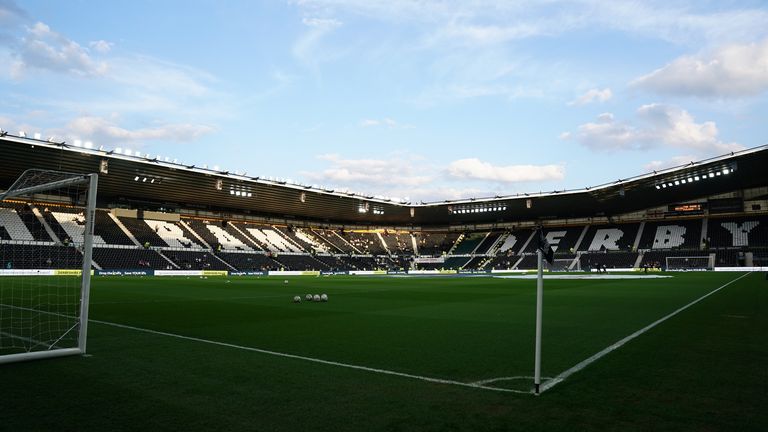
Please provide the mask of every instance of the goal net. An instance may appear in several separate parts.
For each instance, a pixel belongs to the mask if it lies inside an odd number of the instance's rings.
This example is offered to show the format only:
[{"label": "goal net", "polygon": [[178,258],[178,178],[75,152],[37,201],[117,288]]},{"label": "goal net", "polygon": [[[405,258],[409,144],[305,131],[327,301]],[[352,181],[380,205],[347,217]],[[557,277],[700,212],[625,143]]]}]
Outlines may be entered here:
[{"label": "goal net", "polygon": [[574,258],[568,258],[566,259],[554,259],[552,264],[548,266],[549,270],[555,272],[580,271],[581,269],[579,260],[575,260]]},{"label": "goal net", "polygon": [[97,174],[85,175],[42,170],[27,170],[6,191],[0,190],[0,363],[66,355],[85,353],[89,294],[97,180]]},{"label": "goal net", "polygon": [[666,257],[666,268],[668,271],[681,270],[707,270],[713,268],[710,264],[710,256],[676,256],[674,257]]}]

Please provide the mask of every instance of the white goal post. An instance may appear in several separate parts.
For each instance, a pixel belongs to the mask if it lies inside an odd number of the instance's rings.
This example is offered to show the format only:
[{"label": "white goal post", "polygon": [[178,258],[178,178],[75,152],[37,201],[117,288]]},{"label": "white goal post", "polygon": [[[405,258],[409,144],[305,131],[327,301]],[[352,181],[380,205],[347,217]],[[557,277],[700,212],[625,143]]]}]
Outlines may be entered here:
[{"label": "white goal post", "polygon": [[11,187],[0,193],[0,364],[28,360],[86,353],[88,313],[98,174],[78,174],[45,170],[31,169],[24,172]]},{"label": "white goal post", "polygon": [[675,270],[708,270],[712,269],[710,256],[670,256],[666,257],[666,270],[670,271]]}]

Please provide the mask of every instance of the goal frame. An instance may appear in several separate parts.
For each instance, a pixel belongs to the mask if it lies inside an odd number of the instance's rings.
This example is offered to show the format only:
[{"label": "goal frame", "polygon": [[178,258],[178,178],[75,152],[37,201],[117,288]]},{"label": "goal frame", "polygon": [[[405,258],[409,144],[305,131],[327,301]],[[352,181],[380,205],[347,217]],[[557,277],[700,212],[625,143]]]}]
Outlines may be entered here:
[{"label": "goal frame", "polygon": [[[59,348],[37,351],[0,355],[0,364],[73,355],[81,355],[86,353],[87,341],[91,271],[96,208],[96,200],[98,184],[98,173],[78,174],[36,169],[28,169],[22,173],[14,183],[4,192],[0,194],[0,201],[11,198],[28,195],[73,185],[87,185],[85,212],[84,210],[85,225],[83,236],[83,259],[80,288],[80,302],[78,322],[78,346],[70,348]],[[54,173],[69,177],[64,179],[30,186],[25,185],[24,176],[34,176],[35,172],[42,173]]]},{"label": "goal frame", "polygon": [[[665,269],[668,271],[687,271],[685,270],[699,271],[712,270],[712,268],[709,264],[710,256],[708,255],[692,255],[690,256],[669,256],[665,257]],[[670,260],[684,260],[686,259],[703,259],[707,261],[707,265],[704,267],[670,267]]]}]

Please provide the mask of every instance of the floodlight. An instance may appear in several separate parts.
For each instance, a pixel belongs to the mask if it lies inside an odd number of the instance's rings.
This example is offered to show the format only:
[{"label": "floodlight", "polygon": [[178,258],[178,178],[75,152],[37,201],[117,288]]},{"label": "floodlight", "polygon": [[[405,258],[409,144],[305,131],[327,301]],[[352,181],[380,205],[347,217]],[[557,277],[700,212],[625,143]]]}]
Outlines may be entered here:
[{"label": "floodlight", "polygon": [[25,138],[26,138],[26,133],[24,131],[20,131],[19,134],[20,137]]},{"label": "floodlight", "polygon": [[681,181],[682,184],[685,184],[686,182],[685,178],[684,180],[683,178]]},{"label": "floodlight", "polygon": [[657,190],[660,189],[662,188],[658,185],[656,185],[656,188]]},{"label": "floodlight", "polygon": [[41,134],[39,133],[35,133],[34,135],[34,139],[39,140],[41,139]]},{"label": "floodlight", "polygon": [[721,171],[720,173],[719,171],[715,173],[716,176],[720,176],[721,175]]},{"label": "floodlight", "polygon": [[150,182],[150,183],[154,183],[155,181],[155,180],[153,177]]},{"label": "floodlight", "polygon": [[138,181],[139,180],[139,176],[136,176],[134,179],[134,181]]},{"label": "floodlight", "polygon": [[730,170],[726,168],[722,170],[723,174],[727,174],[726,175],[730,173]]},{"label": "floodlight", "polygon": [[680,183],[680,181],[676,180],[674,182],[675,185],[679,185]]},{"label": "floodlight", "polygon": [[714,176],[714,174],[713,173],[709,173],[709,178],[713,178]]},{"label": "floodlight", "polygon": [[81,147],[82,145],[82,141],[79,139],[75,139],[73,144],[77,147]]},{"label": "floodlight", "polygon": [[687,181],[690,183],[693,181],[692,178],[688,178]]},{"label": "floodlight", "polygon": [[90,141],[85,141],[84,146],[86,148],[91,149],[93,147],[93,143]]},{"label": "floodlight", "polygon": [[145,176],[142,181],[142,182],[146,182],[147,180],[147,179]]},{"label": "floodlight", "polygon": [[665,188],[668,186],[665,184],[660,185],[663,187],[661,188]]},{"label": "floodlight", "polygon": [[695,176],[694,179],[695,181],[699,181],[700,179],[700,177],[699,176]]}]

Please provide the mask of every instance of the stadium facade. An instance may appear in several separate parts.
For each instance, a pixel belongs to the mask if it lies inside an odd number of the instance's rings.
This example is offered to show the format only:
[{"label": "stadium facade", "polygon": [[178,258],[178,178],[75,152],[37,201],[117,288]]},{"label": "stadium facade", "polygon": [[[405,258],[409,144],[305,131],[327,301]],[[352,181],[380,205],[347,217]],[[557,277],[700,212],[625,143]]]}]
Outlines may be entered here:
[{"label": "stadium facade", "polygon": [[[671,265],[704,268],[765,265],[768,252],[768,145],[583,189],[426,203],[412,203],[309,186],[184,164],[166,157],[42,140],[3,133],[0,143],[4,163],[0,169],[0,190],[7,188],[28,168],[79,173],[99,173],[94,266],[98,271],[143,268],[155,271],[205,270],[235,272],[280,271],[500,271],[532,268],[535,264],[534,227],[543,226],[549,241],[555,245],[559,269],[667,267]],[[0,220],[3,248],[32,253],[40,247],[60,247],[81,237],[82,226],[75,196],[67,202],[54,202],[42,195],[31,202],[4,202]],[[29,233],[43,225],[38,238],[29,241]],[[60,263],[35,263],[43,267]],[[78,261],[76,248],[71,259]]]}]

